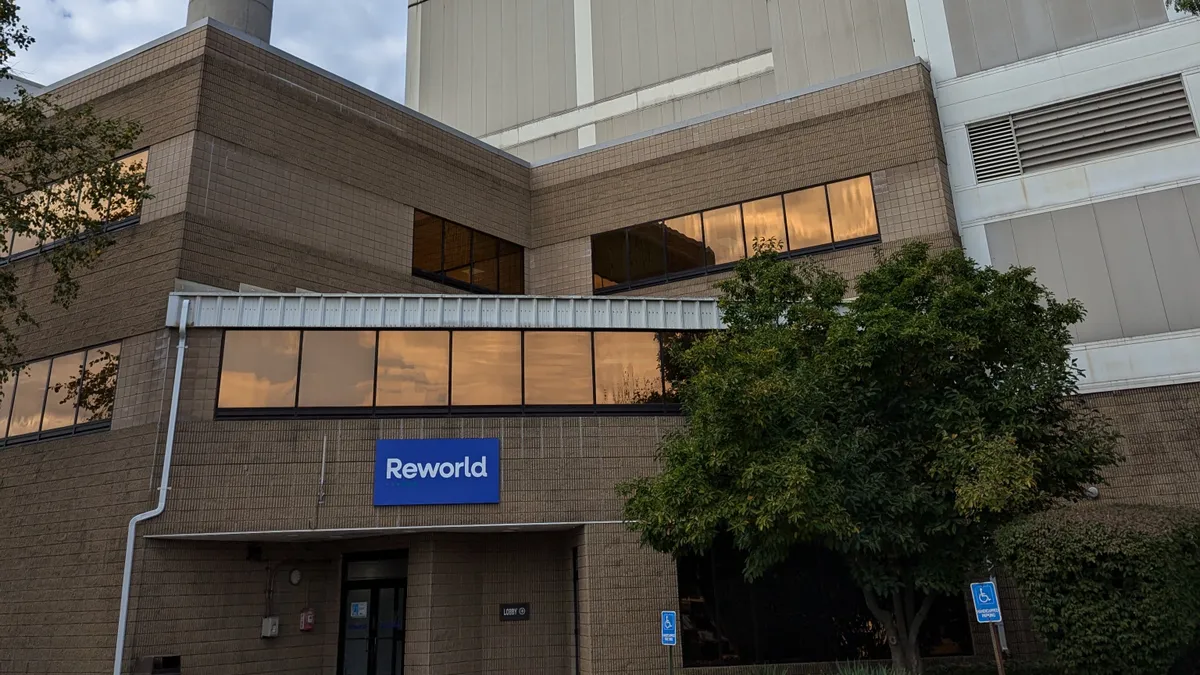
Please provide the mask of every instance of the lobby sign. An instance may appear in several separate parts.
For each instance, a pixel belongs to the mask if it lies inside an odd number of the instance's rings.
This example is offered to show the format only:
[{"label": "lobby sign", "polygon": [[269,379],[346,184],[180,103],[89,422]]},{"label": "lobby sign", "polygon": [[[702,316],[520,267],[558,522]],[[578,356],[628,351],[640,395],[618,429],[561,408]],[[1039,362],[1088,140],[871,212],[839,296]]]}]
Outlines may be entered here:
[{"label": "lobby sign", "polygon": [[494,504],[500,501],[499,438],[481,439],[431,439],[409,440],[389,439],[377,441],[374,480],[374,506],[476,504]]}]

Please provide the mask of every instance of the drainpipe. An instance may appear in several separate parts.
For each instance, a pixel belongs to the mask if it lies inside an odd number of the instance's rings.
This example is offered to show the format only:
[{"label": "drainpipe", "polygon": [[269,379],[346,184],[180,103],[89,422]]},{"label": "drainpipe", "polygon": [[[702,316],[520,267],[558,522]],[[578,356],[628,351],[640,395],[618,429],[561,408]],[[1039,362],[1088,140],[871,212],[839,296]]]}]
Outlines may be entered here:
[{"label": "drainpipe", "polygon": [[179,336],[167,433],[157,505],[154,509],[138,514],[131,519],[128,526],[119,618],[115,652],[113,674],[122,675],[122,669],[128,617],[128,607],[131,588],[136,530],[139,523],[155,518],[165,512],[181,387],[190,299],[182,299],[179,321]]}]

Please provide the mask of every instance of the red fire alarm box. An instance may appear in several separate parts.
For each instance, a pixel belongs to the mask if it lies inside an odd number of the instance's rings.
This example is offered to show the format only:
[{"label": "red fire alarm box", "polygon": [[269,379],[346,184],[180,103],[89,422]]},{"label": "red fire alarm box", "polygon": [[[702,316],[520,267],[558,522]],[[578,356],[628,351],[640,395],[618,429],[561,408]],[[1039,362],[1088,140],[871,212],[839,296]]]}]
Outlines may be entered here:
[{"label": "red fire alarm box", "polygon": [[302,611],[300,618],[300,630],[303,632],[308,632],[313,630],[315,621],[315,611],[311,608],[307,608]]}]

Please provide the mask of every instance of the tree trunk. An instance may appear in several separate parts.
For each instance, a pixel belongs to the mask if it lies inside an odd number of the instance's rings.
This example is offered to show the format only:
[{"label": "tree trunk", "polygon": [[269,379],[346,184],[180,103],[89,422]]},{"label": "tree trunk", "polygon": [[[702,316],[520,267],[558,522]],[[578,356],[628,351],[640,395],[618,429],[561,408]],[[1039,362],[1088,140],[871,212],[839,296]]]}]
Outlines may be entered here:
[{"label": "tree trunk", "polygon": [[919,631],[933,604],[933,596],[926,594],[919,607],[916,606],[914,594],[910,591],[893,593],[891,607],[884,607],[879,601],[879,597],[873,590],[863,588],[864,596],[869,609],[875,617],[884,627],[888,641],[893,667],[897,672],[909,675],[921,675],[923,671],[923,662],[920,654]]}]

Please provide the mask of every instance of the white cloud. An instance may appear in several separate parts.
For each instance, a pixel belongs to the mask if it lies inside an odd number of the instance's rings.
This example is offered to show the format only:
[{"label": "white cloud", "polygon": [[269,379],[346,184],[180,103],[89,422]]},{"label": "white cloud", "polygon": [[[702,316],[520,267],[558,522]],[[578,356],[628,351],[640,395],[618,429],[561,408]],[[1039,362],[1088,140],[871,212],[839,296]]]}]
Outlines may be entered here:
[{"label": "white cloud", "polygon": [[[276,0],[272,44],[300,58],[397,101],[403,100],[405,67],[407,3],[396,0]],[[31,49],[16,56],[11,63],[15,74],[43,84],[53,83],[153,40],[185,25],[187,0],[23,0],[20,15],[36,41]]]}]

